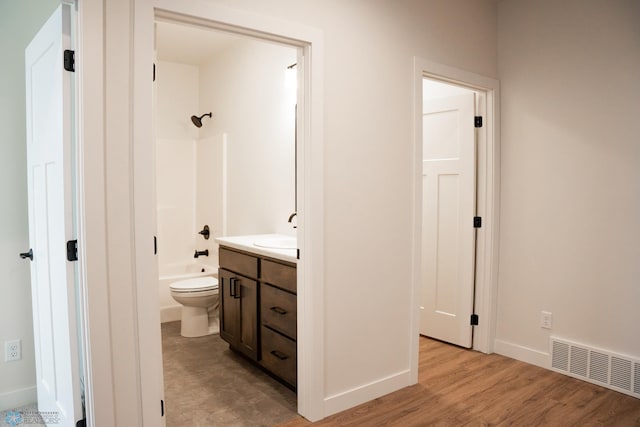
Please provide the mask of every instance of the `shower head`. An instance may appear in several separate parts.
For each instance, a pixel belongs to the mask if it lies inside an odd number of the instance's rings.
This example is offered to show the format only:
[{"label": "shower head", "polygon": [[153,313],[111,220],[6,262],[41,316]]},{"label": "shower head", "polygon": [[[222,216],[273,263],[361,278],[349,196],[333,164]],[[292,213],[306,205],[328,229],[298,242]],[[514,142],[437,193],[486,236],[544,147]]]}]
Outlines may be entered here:
[{"label": "shower head", "polygon": [[212,117],[212,113],[210,112],[211,113],[206,113],[200,116],[194,116],[196,115],[191,116],[191,120],[196,127],[198,128],[202,127],[202,118],[206,116],[210,117],[211,118]]}]

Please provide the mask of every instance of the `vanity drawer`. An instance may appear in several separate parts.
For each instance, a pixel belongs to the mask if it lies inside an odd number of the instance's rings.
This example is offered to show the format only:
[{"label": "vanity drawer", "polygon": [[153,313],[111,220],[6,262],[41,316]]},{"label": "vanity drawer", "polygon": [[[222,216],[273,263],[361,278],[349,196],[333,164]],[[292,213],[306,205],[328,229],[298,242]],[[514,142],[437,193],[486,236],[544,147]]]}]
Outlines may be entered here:
[{"label": "vanity drawer", "polygon": [[261,286],[261,319],[263,324],[284,334],[293,339],[296,339],[297,325],[297,300],[296,295],[290,293],[263,283]]},{"label": "vanity drawer", "polygon": [[264,259],[262,260],[261,277],[261,281],[269,283],[273,285],[290,291],[296,293],[296,284],[297,278],[296,267],[290,266]]},{"label": "vanity drawer", "polygon": [[295,387],[297,376],[297,353],[296,342],[281,335],[262,325],[261,334],[262,332],[262,364],[273,373]]},{"label": "vanity drawer", "polygon": [[219,265],[220,267],[249,277],[256,278],[258,277],[258,258],[228,249],[224,247],[219,247]]}]

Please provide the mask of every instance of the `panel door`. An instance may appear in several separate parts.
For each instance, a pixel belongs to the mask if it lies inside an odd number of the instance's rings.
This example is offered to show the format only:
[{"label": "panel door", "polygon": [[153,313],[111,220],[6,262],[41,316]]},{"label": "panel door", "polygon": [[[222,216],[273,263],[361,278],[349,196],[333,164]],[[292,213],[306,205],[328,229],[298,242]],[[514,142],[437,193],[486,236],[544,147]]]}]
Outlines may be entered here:
[{"label": "panel door", "polygon": [[66,260],[66,241],[73,239],[73,225],[71,163],[72,127],[71,87],[74,74],[63,70],[63,51],[70,47],[71,7],[65,4],[59,7],[43,26],[26,49],[25,56],[28,189],[29,239],[33,254],[31,266],[31,278],[38,409],[50,414],[48,421],[55,425],[74,426],[76,421],[83,417],[80,393],[80,374],[77,337],[74,265]]},{"label": "panel door", "polygon": [[474,293],[475,232],[473,218],[475,214],[476,168],[474,114],[474,93],[433,100],[425,107],[423,118],[423,176],[422,297],[420,327],[421,334],[468,348],[472,346],[472,327],[469,319],[473,311]]}]

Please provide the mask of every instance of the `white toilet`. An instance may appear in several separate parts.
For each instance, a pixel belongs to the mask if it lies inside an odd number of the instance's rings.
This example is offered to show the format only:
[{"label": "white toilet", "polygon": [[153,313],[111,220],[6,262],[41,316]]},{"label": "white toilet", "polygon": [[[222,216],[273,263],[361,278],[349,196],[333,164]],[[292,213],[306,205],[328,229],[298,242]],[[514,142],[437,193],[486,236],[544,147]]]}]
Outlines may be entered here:
[{"label": "white toilet", "polygon": [[200,277],[177,281],[170,284],[170,291],[173,298],[182,305],[181,320],[181,335],[185,337],[199,337],[219,332],[218,320],[216,313],[219,301],[218,290],[218,282],[217,278],[209,276]]}]

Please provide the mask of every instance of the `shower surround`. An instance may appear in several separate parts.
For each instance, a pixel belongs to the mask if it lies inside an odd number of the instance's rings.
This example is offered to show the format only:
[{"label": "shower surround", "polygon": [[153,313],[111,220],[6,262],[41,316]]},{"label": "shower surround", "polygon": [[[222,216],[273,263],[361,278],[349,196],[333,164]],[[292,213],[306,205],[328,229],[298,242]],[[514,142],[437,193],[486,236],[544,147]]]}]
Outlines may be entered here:
[{"label": "shower surround", "polygon": [[[212,235],[223,234],[221,185],[222,187],[222,135],[200,139],[199,132],[190,119],[194,112],[198,112],[199,94],[199,70],[197,66],[159,61],[157,67],[156,92],[157,96],[156,119],[156,180],[159,295],[162,322],[180,320],[180,305],[169,295],[168,284],[173,281],[202,274],[208,275],[217,272],[217,246],[212,239],[206,240],[198,233],[205,224],[209,225]],[[195,250],[200,251],[209,250],[209,255],[194,259]],[[211,121],[204,121],[203,126],[211,125]]]}]

